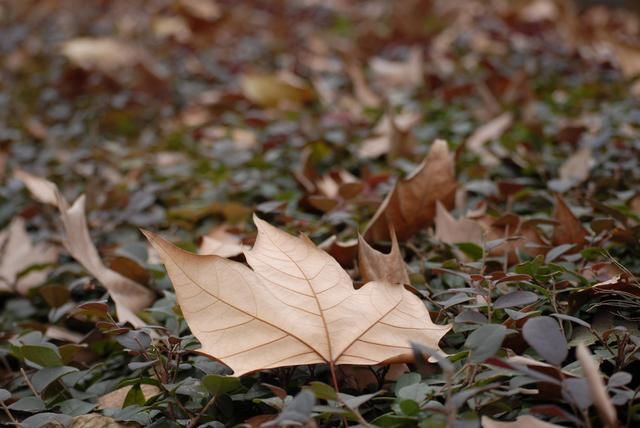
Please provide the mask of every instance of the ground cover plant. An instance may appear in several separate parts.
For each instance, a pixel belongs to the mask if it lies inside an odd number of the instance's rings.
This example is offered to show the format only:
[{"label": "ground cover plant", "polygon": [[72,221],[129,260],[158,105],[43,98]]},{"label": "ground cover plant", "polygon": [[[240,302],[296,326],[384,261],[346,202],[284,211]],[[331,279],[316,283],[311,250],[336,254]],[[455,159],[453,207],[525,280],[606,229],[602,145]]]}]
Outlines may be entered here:
[{"label": "ground cover plant", "polygon": [[325,426],[402,427],[631,427],[640,425],[640,280],[640,16],[632,1],[627,9],[566,0],[246,1],[208,0],[88,1],[29,0],[0,3],[0,424],[8,426],[123,427]]}]

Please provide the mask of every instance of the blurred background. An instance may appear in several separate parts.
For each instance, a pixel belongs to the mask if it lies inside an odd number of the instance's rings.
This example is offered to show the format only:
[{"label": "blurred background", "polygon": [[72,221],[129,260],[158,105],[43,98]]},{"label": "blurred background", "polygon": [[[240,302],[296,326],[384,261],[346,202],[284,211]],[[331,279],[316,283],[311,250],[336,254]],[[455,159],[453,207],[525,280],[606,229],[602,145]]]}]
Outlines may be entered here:
[{"label": "blurred background", "polygon": [[[5,223],[17,213],[29,216],[19,182],[9,179],[12,168],[24,168],[55,181],[71,199],[85,190],[92,220],[105,234],[123,224],[135,227],[171,226],[205,233],[213,221],[244,222],[253,209],[290,216],[321,190],[312,182],[338,163],[347,172],[381,177],[371,199],[383,196],[390,169],[407,172],[425,153],[434,137],[446,137],[455,148],[480,124],[509,109],[527,124],[514,138],[536,139],[565,125],[554,122],[553,109],[557,107],[571,118],[602,107],[607,99],[631,103],[629,96],[640,90],[634,79],[640,68],[639,33],[636,1],[503,0],[481,1],[424,0],[388,1],[226,1],[222,0],[82,1],[25,0],[0,2],[1,35],[0,124],[1,172],[5,177],[0,206],[0,222]],[[370,216],[377,202],[358,204],[347,217],[341,209],[324,217],[314,233],[324,235],[358,224]],[[410,134],[417,144],[398,149],[375,137],[389,134],[378,118],[388,109],[395,109],[398,135]],[[327,206],[315,200],[316,205],[295,214],[297,219],[315,219]],[[478,165],[470,175],[480,177],[486,172]]]}]

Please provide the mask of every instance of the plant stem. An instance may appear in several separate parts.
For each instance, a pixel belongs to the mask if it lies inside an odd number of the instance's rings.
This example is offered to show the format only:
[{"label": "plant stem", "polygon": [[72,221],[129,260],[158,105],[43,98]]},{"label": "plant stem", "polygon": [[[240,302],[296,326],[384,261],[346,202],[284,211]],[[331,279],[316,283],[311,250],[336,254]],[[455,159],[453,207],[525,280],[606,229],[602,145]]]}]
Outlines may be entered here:
[{"label": "plant stem", "polygon": [[15,418],[12,414],[9,409],[4,402],[5,401],[0,401],[0,405],[7,416],[11,421],[13,425],[18,426],[20,426],[20,424]]},{"label": "plant stem", "polygon": [[24,369],[25,368],[20,368],[20,371],[26,383],[29,388],[39,400],[40,399],[42,398],[35,388],[28,377]]},{"label": "plant stem", "polygon": [[199,413],[192,418],[188,426],[188,428],[195,428],[199,420],[208,410],[215,402],[217,395],[214,395],[206,404],[200,411]]}]

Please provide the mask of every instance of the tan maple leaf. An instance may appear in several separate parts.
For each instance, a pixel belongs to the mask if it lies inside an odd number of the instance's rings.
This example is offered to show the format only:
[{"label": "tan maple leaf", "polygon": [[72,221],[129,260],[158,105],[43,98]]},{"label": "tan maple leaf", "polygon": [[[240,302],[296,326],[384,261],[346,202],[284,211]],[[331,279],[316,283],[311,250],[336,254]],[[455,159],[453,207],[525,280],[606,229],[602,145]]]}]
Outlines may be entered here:
[{"label": "tan maple leaf", "polygon": [[371,364],[412,360],[410,341],[416,341],[434,348],[450,327],[434,324],[421,300],[400,285],[383,282],[371,282],[356,290],[349,276],[332,257],[319,249],[306,237],[294,237],[254,217],[258,232],[255,247],[243,253],[253,270],[243,264],[215,256],[201,256],[184,251],[151,232],[144,232],[164,261],[186,321],[202,345],[201,351],[227,364],[238,376],[255,370],[302,364],[328,363],[331,367],[342,364]]},{"label": "tan maple leaf", "polygon": [[454,160],[445,140],[436,140],[424,161],[407,179],[398,181],[380,206],[364,233],[365,238],[370,241],[383,240],[389,240],[389,226],[393,226],[399,240],[405,240],[424,227],[429,225],[433,222],[436,212],[436,202],[439,201],[448,208],[453,207],[457,183],[455,176]]}]

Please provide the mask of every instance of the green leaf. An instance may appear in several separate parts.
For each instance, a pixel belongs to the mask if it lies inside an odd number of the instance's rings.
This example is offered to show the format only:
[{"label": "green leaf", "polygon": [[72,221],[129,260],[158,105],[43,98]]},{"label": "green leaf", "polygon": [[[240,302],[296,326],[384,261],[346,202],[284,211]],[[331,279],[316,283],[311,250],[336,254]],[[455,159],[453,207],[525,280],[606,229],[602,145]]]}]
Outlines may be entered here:
[{"label": "green leaf", "polygon": [[326,400],[330,400],[337,401],[337,395],[334,389],[330,386],[322,382],[314,381],[309,384],[309,389],[314,393],[317,398]]},{"label": "green leaf", "polygon": [[409,416],[413,416],[417,415],[420,411],[420,407],[418,403],[416,401],[408,399],[407,399],[400,401],[399,406],[401,410],[405,415]]},{"label": "green leaf", "polygon": [[500,324],[489,324],[481,327],[474,331],[467,339],[465,343],[465,346],[471,349],[470,361],[476,363],[480,363],[493,356],[500,348],[505,337],[509,334],[514,333],[514,331],[507,328]]},{"label": "green leaf", "polygon": [[70,373],[78,371],[78,369],[73,367],[67,366],[59,366],[57,367],[47,367],[37,371],[32,377],[31,381],[33,385],[38,392],[42,392],[46,387],[60,378]]},{"label": "green leaf", "polygon": [[72,398],[73,399],[66,400],[62,402],[57,405],[61,413],[72,416],[78,416],[82,415],[87,414],[96,408],[97,404],[93,403],[89,403],[78,399]]},{"label": "green leaf", "polygon": [[396,382],[394,389],[395,393],[397,394],[399,390],[407,386],[419,383],[423,377],[418,373],[413,372],[407,373],[402,375]]},{"label": "green leaf", "polygon": [[214,374],[210,374],[205,376],[202,380],[202,384],[208,392],[214,395],[224,394],[235,390],[240,388],[241,384],[239,378],[230,376],[226,376]]},{"label": "green leaf", "polygon": [[146,401],[144,394],[140,386],[140,384],[136,384],[131,387],[128,392],[123,403],[123,408],[133,405],[138,405],[143,406]]},{"label": "green leaf", "polygon": [[460,243],[456,244],[456,245],[463,253],[469,257],[474,260],[480,260],[483,256],[484,252],[482,248],[476,244],[468,242],[464,243]]},{"label": "green leaf", "polygon": [[34,363],[44,367],[49,367],[62,366],[63,364],[62,359],[57,348],[53,345],[49,344],[44,345],[24,345],[20,347],[20,352],[22,357]]},{"label": "green leaf", "polygon": [[29,397],[24,397],[15,402],[8,407],[9,409],[19,411],[29,412],[33,413],[42,411],[46,409],[45,403],[40,399],[36,397],[31,396]]}]

